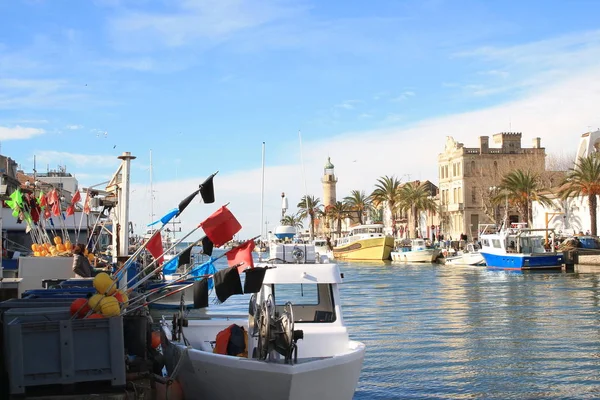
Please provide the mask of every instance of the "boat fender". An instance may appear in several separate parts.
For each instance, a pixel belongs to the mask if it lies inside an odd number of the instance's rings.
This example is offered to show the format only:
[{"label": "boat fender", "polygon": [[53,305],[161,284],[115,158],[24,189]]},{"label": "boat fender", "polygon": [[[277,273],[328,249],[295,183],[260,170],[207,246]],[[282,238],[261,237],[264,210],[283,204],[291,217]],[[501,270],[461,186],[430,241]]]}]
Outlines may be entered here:
[{"label": "boat fender", "polygon": [[216,337],[216,342],[213,353],[242,357],[247,357],[248,337],[245,329],[235,324],[232,324],[218,333]]}]

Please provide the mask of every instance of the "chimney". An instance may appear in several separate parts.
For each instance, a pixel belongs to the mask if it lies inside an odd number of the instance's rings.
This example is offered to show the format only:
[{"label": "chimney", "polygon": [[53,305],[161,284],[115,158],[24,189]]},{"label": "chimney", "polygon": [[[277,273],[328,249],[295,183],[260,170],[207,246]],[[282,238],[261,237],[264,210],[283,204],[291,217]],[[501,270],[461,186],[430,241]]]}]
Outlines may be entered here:
[{"label": "chimney", "polygon": [[533,139],[533,148],[537,149],[541,148],[541,138],[539,137],[537,137]]},{"label": "chimney", "polygon": [[484,154],[489,152],[489,136],[481,136],[479,137],[480,145],[480,154]]}]

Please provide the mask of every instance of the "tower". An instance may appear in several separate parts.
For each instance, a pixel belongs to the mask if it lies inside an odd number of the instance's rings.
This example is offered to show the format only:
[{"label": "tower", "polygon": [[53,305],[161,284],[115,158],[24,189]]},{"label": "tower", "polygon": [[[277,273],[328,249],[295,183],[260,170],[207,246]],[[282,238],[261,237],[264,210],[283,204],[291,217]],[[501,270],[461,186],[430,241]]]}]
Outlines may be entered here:
[{"label": "tower", "polygon": [[577,163],[580,157],[586,157],[590,154],[596,152],[600,152],[600,129],[593,132],[588,132],[581,135],[579,147],[577,153],[575,162]]},{"label": "tower", "polygon": [[329,156],[324,168],[324,174],[322,179],[323,187],[323,205],[325,209],[329,206],[333,206],[336,202],[336,187],[337,179],[334,173],[334,166],[331,162]]}]

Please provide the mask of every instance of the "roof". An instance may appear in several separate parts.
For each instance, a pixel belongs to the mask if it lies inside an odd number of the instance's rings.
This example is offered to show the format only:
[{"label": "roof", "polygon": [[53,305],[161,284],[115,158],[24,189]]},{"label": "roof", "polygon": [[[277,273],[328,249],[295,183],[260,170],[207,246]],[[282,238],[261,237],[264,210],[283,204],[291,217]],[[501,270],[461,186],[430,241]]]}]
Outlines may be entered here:
[{"label": "roof", "polygon": [[334,167],[335,166],[331,163],[330,158],[329,156],[327,159],[327,163],[325,165],[325,169],[333,169]]},{"label": "roof", "polygon": [[275,264],[275,268],[267,269],[263,282],[265,284],[306,284],[329,283],[342,283],[339,267],[335,264]]}]

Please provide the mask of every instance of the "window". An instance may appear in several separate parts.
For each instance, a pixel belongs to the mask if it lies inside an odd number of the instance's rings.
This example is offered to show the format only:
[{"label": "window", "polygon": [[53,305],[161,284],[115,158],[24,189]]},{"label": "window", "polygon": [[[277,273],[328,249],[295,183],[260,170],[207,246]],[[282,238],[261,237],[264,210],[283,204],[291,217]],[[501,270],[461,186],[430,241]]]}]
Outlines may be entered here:
[{"label": "window", "polygon": [[476,187],[472,187],[471,192],[471,202],[474,204],[476,204]]},{"label": "window", "polygon": [[493,247],[496,248],[501,248],[500,240],[498,239],[492,239]]},{"label": "window", "polygon": [[294,315],[294,319],[296,323],[321,322],[328,323],[336,321],[335,310],[331,284],[278,284],[273,286],[273,292],[275,300],[277,312],[281,312],[287,302],[291,302]]}]

